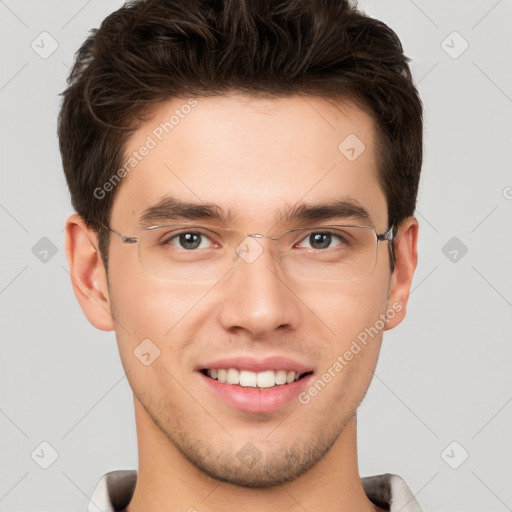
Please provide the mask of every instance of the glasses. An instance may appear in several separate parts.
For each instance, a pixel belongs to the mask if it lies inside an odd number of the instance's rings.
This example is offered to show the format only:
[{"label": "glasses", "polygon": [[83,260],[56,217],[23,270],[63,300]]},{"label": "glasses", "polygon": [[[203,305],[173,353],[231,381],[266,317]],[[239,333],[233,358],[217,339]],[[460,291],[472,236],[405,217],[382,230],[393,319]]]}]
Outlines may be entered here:
[{"label": "glasses", "polygon": [[276,244],[274,255],[280,267],[289,278],[297,280],[353,281],[369,276],[376,266],[379,241],[392,241],[397,233],[393,225],[384,234],[378,234],[374,226],[334,225],[295,228],[276,236],[243,233],[226,227],[178,224],[173,225],[156,225],[142,229],[136,237],[125,236],[107,226],[103,227],[118,236],[124,244],[137,244],[141,267],[149,276],[168,281],[205,281],[220,280],[240,259],[249,265],[257,260],[266,249],[258,240],[267,239]]}]

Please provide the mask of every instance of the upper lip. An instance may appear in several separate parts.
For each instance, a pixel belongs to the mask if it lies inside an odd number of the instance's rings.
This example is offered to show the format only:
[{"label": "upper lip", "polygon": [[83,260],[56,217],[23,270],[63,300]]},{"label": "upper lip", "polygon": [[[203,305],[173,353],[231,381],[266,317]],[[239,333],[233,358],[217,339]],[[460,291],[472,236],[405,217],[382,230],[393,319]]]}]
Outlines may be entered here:
[{"label": "upper lip", "polygon": [[268,370],[279,370],[294,371],[300,374],[314,371],[311,366],[297,361],[288,357],[282,356],[272,356],[261,358],[256,358],[253,356],[239,356],[235,357],[228,357],[208,362],[197,367],[197,371],[208,369],[225,369],[234,368],[240,370],[248,370],[256,373]]}]

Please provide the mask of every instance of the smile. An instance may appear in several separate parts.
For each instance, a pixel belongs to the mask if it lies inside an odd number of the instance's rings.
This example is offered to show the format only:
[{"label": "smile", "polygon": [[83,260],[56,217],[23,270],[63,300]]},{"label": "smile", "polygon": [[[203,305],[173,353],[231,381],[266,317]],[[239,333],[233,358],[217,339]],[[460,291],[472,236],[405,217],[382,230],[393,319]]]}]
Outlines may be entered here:
[{"label": "smile", "polygon": [[221,383],[236,385],[243,387],[260,388],[271,388],[277,386],[281,386],[292,383],[299,380],[309,372],[303,373],[302,374],[296,371],[278,370],[266,370],[258,372],[243,369],[239,370],[235,368],[220,368],[218,369],[207,369],[203,370],[203,374]]}]

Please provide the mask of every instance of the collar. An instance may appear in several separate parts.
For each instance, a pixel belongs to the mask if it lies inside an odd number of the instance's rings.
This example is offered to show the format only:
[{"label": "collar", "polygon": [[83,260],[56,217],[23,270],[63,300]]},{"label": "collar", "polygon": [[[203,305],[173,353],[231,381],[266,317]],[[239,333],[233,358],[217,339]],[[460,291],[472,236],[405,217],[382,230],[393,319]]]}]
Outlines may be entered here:
[{"label": "collar", "polygon": [[[411,491],[405,482],[400,476],[388,473],[380,475],[364,477],[361,480],[364,491],[367,496],[374,504],[391,512],[422,512],[420,507]],[[121,512],[127,507],[132,497],[137,479],[137,470],[117,470],[106,473],[101,477],[94,490],[86,512]]]}]

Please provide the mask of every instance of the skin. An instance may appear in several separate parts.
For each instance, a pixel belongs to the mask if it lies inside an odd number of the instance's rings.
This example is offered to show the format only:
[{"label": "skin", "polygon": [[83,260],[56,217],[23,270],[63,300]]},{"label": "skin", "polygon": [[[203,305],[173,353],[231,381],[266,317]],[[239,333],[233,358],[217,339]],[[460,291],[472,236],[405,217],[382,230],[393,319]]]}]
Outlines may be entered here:
[{"label": "skin", "polygon": [[[139,460],[138,481],[128,512],[298,510],[380,511],[364,494],[357,467],[356,411],[369,386],[380,352],[383,330],[391,329],[403,321],[416,262],[418,223],[413,216],[400,223],[396,242],[397,266],[391,274],[387,242],[379,242],[376,269],[367,277],[358,281],[309,283],[281,275],[271,254],[272,241],[262,240],[263,254],[251,264],[242,262],[217,283],[167,283],[150,278],[141,268],[136,245],[125,245],[113,234],[110,242],[108,282],[99,253],[96,233],[88,229],[77,214],[67,219],[67,253],[74,291],[88,320],[100,330],[115,330],[121,359],[134,395]],[[348,196],[366,208],[379,234],[388,230],[386,197],[377,180],[374,124],[370,117],[354,105],[312,97],[265,99],[233,94],[221,97],[197,98],[198,105],[126,176],[116,192],[111,219],[112,229],[135,237],[141,211],[170,194],[182,200],[213,202],[236,215],[230,227],[247,233],[275,233],[291,227],[277,225],[275,215],[287,205],[319,203]],[[196,365],[219,358],[243,354],[254,356],[283,355],[312,366],[315,381],[348,349],[354,339],[394,305],[401,310],[307,405],[293,399],[275,412],[260,414],[243,412],[227,404],[204,386]],[[126,147],[126,155],[141,147],[149,134],[187,100],[176,98],[155,109],[153,118],[137,130]],[[356,134],[367,148],[355,161],[349,161],[337,147],[350,134]],[[146,367],[132,352],[147,337],[160,349],[160,357]],[[262,454],[257,462],[240,461],[236,454],[249,442]]]}]

